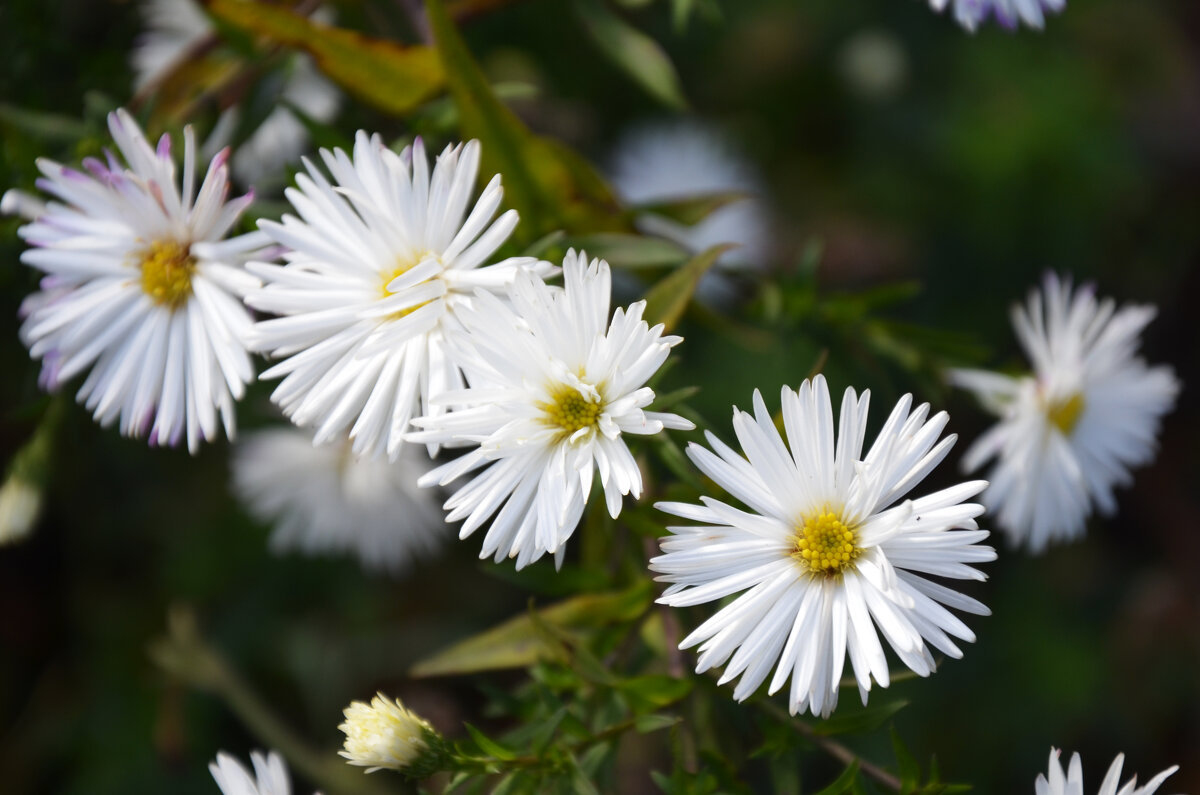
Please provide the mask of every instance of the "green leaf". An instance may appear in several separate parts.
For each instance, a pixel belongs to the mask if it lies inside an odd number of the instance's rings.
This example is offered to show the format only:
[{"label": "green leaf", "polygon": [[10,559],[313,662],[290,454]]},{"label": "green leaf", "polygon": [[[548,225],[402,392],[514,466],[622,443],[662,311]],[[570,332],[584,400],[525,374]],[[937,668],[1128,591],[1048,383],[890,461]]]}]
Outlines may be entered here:
[{"label": "green leaf", "polygon": [[903,743],[894,725],[891,730],[891,736],[894,754],[897,760],[901,783],[901,791],[905,793],[912,792],[918,786],[920,779],[920,769],[919,765]]},{"label": "green leaf", "polygon": [[867,732],[875,730],[884,724],[909,703],[905,700],[895,700],[872,705],[855,712],[840,714],[813,725],[814,733],[827,736],[843,734]]},{"label": "green leaf", "polygon": [[79,121],[75,117],[26,109],[5,103],[0,103],[0,123],[14,127],[31,136],[45,142],[64,143],[74,143],[96,132],[88,125]]},{"label": "green leaf", "polygon": [[669,728],[681,722],[682,718],[678,716],[655,714],[639,715],[635,720],[635,728],[640,734],[645,734]]},{"label": "green leaf", "polygon": [[614,268],[633,270],[647,268],[675,267],[686,261],[689,255],[688,251],[677,243],[662,238],[620,233],[597,233],[568,238],[565,244],[586,252],[589,256],[604,259]]},{"label": "green leaf", "polygon": [[499,760],[508,761],[515,759],[517,755],[512,751],[487,737],[484,733],[469,723],[464,722],[464,725],[472,739],[481,751],[489,756]]},{"label": "green leaf", "polygon": [[670,109],[687,110],[687,104],[677,72],[662,48],[653,40],[615,15],[599,0],[574,0],[575,10],[592,40],[605,55],[648,93]]},{"label": "green leaf", "polygon": [[652,326],[661,323],[670,331],[681,318],[701,278],[712,266],[720,255],[732,247],[728,244],[722,244],[708,249],[694,257],[678,269],[670,273],[651,288],[645,296],[648,305],[643,315]]},{"label": "green leaf", "polygon": [[[445,676],[511,668],[525,667],[539,660],[562,660],[562,648],[540,630],[529,613],[523,613],[493,628],[455,644],[415,664],[409,672],[414,677]],[[649,581],[642,581],[625,590],[614,593],[578,596],[537,611],[538,621],[556,628],[570,635],[633,620],[643,612],[650,603],[652,589]]]},{"label": "green leaf", "polygon": [[741,191],[725,191],[636,205],[630,209],[636,214],[651,214],[670,219],[686,226],[692,226],[699,223],[721,208],[747,199],[751,195]]},{"label": "green leaf", "polygon": [[477,137],[483,142],[483,164],[485,171],[503,173],[506,198],[522,217],[514,235],[518,242],[527,243],[558,228],[618,228],[629,225],[621,220],[617,204],[608,186],[585,160],[557,142],[534,136],[512,112],[499,101],[448,14],[444,0],[427,0],[426,8],[449,89],[457,105],[464,137]]},{"label": "green leaf", "polygon": [[428,46],[407,46],[340,28],[324,25],[283,7],[262,4],[251,0],[206,0],[209,12],[220,21],[263,37],[275,44],[301,49],[311,55],[319,69],[351,94],[386,113],[405,114],[440,93],[446,83],[438,53]]},{"label": "green leaf", "polygon": [[635,712],[642,713],[655,711],[678,701],[687,696],[693,685],[693,679],[681,679],[666,675],[647,675],[619,681],[617,688],[628,697]]},{"label": "green leaf", "polygon": [[853,790],[855,786],[859,769],[859,763],[855,761],[831,784],[827,787],[819,791],[816,795],[839,795]]}]

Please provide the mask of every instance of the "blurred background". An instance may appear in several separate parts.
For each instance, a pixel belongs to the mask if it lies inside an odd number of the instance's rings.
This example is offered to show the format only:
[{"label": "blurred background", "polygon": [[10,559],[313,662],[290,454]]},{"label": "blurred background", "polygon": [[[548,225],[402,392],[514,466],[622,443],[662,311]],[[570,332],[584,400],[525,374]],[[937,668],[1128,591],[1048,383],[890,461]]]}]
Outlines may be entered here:
[{"label": "blurred background", "polygon": [[[1036,558],[1006,548],[973,594],[992,608],[993,617],[969,620],[979,639],[931,679],[897,683],[895,693],[912,702],[893,722],[917,759],[936,755],[945,780],[970,782],[980,793],[1031,792],[1051,745],[1082,753],[1090,792],[1118,751],[1143,779],[1174,763],[1183,766],[1166,790],[1200,792],[1200,480],[1196,303],[1200,293],[1200,5],[1190,0],[1075,0],[1041,32],[987,27],[972,37],[918,0],[711,0],[698,2],[683,26],[665,1],[627,0],[602,7],[658,42],[678,72],[682,102],[648,91],[596,44],[584,3],[502,0],[474,4],[463,33],[488,76],[532,130],[567,143],[611,177],[631,202],[654,198],[654,187],[621,182],[641,174],[636,147],[691,130],[728,162],[678,165],[688,191],[742,189],[758,196],[726,234],[742,241],[702,309],[687,318],[670,385],[703,384],[692,406],[726,439],[730,405],[799,381],[822,363],[834,389],[871,387],[879,408],[907,391],[951,412],[951,430],[970,441],[989,423],[969,398],[946,389],[936,376],[942,364],[1020,367],[1007,312],[1050,269],[1096,283],[1101,294],[1160,307],[1143,343],[1147,360],[1173,364],[1185,387],[1162,432],[1160,457],[1120,494],[1120,514],[1091,522],[1087,539]],[[223,748],[242,758],[260,744],[219,700],[168,679],[146,654],[173,605],[193,607],[204,633],[295,729],[321,746],[337,747],[341,707],[384,687],[453,735],[483,700],[471,678],[413,681],[403,675],[411,662],[523,609],[534,580],[474,559],[478,539],[453,544],[403,578],[363,572],[355,559],[272,555],[266,549],[267,528],[251,520],[228,491],[230,444],[210,443],[197,455],[152,448],[96,427],[83,408],[70,404],[56,440],[42,519],[29,539],[0,548],[0,778],[4,793],[213,793],[205,765]],[[0,5],[0,187],[31,188],[39,155],[72,162],[104,145],[103,114],[134,96],[131,53],[147,22],[137,3],[103,0],[10,0]],[[17,333],[19,304],[38,276],[20,263],[19,220],[6,216],[0,224],[0,457],[6,463],[32,435],[48,403]],[[310,121],[309,136],[322,144],[345,142],[358,126],[398,139],[419,131],[444,144],[448,103],[440,98],[405,123],[343,97],[336,121]],[[352,0],[329,4],[342,26],[412,42],[422,33],[404,0]],[[275,422],[267,385],[255,386],[238,411],[242,429]],[[847,741],[870,760],[892,761],[885,734]],[[255,214],[278,217],[281,177],[261,191]],[[211,102],[196,107],[202,139],[218,116]],[[957,476],[949,465],[927,487]],[[521,677],[493,677],[502,689]]]}]

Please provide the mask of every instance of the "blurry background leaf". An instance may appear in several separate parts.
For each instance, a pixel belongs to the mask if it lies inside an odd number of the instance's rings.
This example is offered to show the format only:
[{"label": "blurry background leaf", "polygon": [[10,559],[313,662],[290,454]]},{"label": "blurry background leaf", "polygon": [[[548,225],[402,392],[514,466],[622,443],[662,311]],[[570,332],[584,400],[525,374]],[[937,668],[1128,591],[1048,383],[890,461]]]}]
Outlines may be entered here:
[{"label": "blurry background leaf", "polygon": [[565,243],[578,250],[585,251],[589,256],[606,260],[612,267],[623,269],[658,268],[680,265],[688,258],[688,251],[676,243],[662,238],[620,233],[596,233],[569,237]]},{"label": "blurry background leaf", "polygon": [[514,234],[516,241],[527,243],[558,228],[589,230],[620,227],[616,204],[608,187],[587,162],[559,143],[533,135],[515,115],[499,101],[451,20],[442,0],[430,0],[426,6],[449,86],[458,108],[464,137],[478,137],[483,143],[484,170],[503,174],[507,201],[520,212],[522,222]]},{"label": "blurry background leaf", "polygon": [[681,267],[671,272],[648,291],[645,297],[647,304],[644,315],[647,320],[652,326],[662,322],[668,331],[674,328],[682,316],[701,278],[712,266],[720,255],[732,247],[728,245],[719,245],[711,248],[695,256]]},{"label": "blurry background leaf", "polygon": [[667,107],[677,111],[688,107],[675,67],[657,42],[630,25],[605,6],[602,0],[574,0],[574,7],[589,35],[604,55],[651,95]]},{"label": "blurry background leaf", "polygon": [[431,48],[424,46],[405,46],[398,43],[369,37],[354,31],[324,25],[288,9],[247,0],[206,0],[209,12],[223,22],[264,37],[274,44],[300,49],[311,55],[321,71],[353,95],[385,112],[404,115],[441,92],[445,84],[439,58]]},{"label": "blurry background leaf", "polygon": [[558,652],[536,625],[539,621],[570,634],[632,620],[643,612],[649,603],[651,593],[650,582],[643,581],[622,592],[575,597],[536,611],[537,621],[528,614],[519,615],[491,629],[462,641],[415,664],[410,670],[410,676],[419,677],[454,675],[490,670],[528,666],[540,659],[557,656]]}]

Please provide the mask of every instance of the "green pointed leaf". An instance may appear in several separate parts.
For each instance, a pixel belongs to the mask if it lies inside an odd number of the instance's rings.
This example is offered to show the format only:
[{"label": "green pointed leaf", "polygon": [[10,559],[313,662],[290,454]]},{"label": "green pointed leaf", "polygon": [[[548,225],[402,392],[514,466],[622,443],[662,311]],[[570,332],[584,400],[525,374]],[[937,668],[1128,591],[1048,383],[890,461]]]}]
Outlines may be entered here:
[{"label": "green pointed leaf", "polygon": [[676,110],[687,110],[687,104],[678,75],[673,64],[657,42],[630,25],[613,13],[599,0],[574,0],[574,7],[587,32],[597,46],[606,56],[649,94],[669,108]]},{"label": "green pointed leaf", "polygon": [[701,278],[712,266],[720,255],[733,246],[724,244],[710,248],[694,257],[677,270],[673,271],[652,287],[645,297],[647,302],[644,316],[651,325],[662,323],[669,332],[681,318]]},{"label": "green pointed leaf", "polygon": [[42,141],[58,143],[74,143],[97,132],[88,125],[71,116],[49,113],[27,109],[0,102],[0,124],[10,125]]},{"label": "green pointed leaf", "polygon": [[619,681],[617,688],[628,697],[635,712],[643,713],[655,711],[678,701],[687,696],[693,685],[693,679],[681,679],[666,675],[647,675]]},{"label": "green pointed leaf", "polygon": [[528,613],[524,613],[484,632],[453,645],[414,665],[409,674],[415,677],[455,675],[482,671],[525,667],[539,660],[562,660],[562,647],[536,625],[541,622],[569,635],[579,635],[611,624],[631,621],[642,613],[650,603],[652,589],[649,581],[642,581],[621,592],[579,596],[536,611],[537,623]]},{"label": "green pointed leaf", "polygon": [[670,219],[686,226],[696,225],[718,210],[749,198],[751,194],[741,191],[725,191],[635,205],[630,210],[637,214],[651,214]]},{"label": "green pointed leaf", "polygon": [[640,733],[645,734],[669,728],[681,722],[682,718],[678,716],[655,714],[639,715],[635,720],[635,729]]},{"label": "green pointed leaf", "polygon": [[585,251],[589,257],[604,259],[614,268],[632,270],[648,268],[675,267],[686,261],[689,256],[688,251],[677,243],[663,238],[621,233],[598,233],[567,238],[565,244],[578,250]]},{"label": "green pointed leaf", "polygon": [[907,700],[895,700],[872,705],[854,712],[842,713],[813,725],[813,730],[818,734],[827,736],[852,733],[870,732],[883,725],[908,704]]},{"label": "green pointed leaf", "polygon": [[816,795],[840,795],[843,793],[851,792],[855,786],[859,769],[859,763],[855,761],[831,784],[827,787],[819,791]]},{"label": "green pointed leaf", "polygon": [[312,56],[319,69],[353,96],[387,113],[404,114],[440,93],[446,87],[440,59],[432,48],[425,46],[407,46],[316,22],[286,8],[245,0],[206,0],[209,12],[220,21],[239,29],[264,37],[275,44],[300,49]]},{"label": "green pointed leaf", "polygon": [[891,736],[894,754],[896,758],[902,786],[901,791],[907,793],[916,789],[920,780],[920,766],[903,743],[894,725],[891,730]]},{"label": "green pointed leaf", "polygon": [[487,737],[484,733],[469,723],[464,722],[464,727],[466,728],[472,739],[482,752],[497,759],[506,761],[515,759],[517,755],[512,751]]}]

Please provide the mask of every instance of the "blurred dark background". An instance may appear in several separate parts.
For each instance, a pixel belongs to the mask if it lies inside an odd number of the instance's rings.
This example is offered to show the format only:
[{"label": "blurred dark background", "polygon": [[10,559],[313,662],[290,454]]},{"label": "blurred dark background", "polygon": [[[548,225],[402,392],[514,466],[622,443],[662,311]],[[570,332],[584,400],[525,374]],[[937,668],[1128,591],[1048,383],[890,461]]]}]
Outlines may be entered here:
[{"label": "blurred dark background", "polygon": [[[1030,792],[1051,745],[1082,753],[1090,792],[1118,751],[1143,780],[1171,763],[1183,766],[1163,791],[1200,792],[1200,514],[1197,503],[1196,302],[1200,293],[1200,5],[1191,0],[1076,0],[1042,32],[984,29],[972,37],[916,0],[724,0],[720,20],[700,14],[680,33],[662,2],[620,11],[671,54],[693,110],[737,141],[764,177],[773,230],[771,273],[788,290],[806,245],[821,242],[817,282],[823,296],[912,280],[920,290],[880,313],[957,341],[961,364],[1018,365],[1007,313],[1048,268],[1096,282],[1102,295],[1159,305],[1144,342],[1148,360],[1173,364],[1185,387],[1162,432],[1160,458],[1120,494],[1120,514],[1092,522],[1087,539],[1036,558],[1004,548],[986,583],[972,590],[995,615],[968,621],[980,639],[930,680],[900,683],[892,689],[913,702],[894,723],[918,759],[937,754],[945,779],[972,782],[980,793]],[[204,766],[223,747],[243,759],[258,743],[216,699],[167,681],[145,654],[172,604],[194,605],[206,633],[299,731],[325,746],[337,746],[341,707],[385,685],[450,732],[473,704],[471,682],[406,683],[402,671],[415,659],[521,609],[527,593],[473,557],[478,540],[448,546],[447,554],[401,581],[363,574],[353,560],[274,557],[265,550],[266,530],[245,517],[226,490],[228,443],[209,444],[194,458],[179,450],[154,450],[96,427],[82,408],[72,407],[60,435],[42,521],[31,539],[0,549],[0,790],[12,793],[215,793]],[[531,82],[539,91],[517,107],[529,124],[603,163],[629,123],[668,115],[594,50],[567,6],[548,0],[515,0],[470,22],[467,39],[493,79]],[[129,49],[141,26],[135,3],[98,0],[9,0],[0,6],[0,102],[9,107],[79,118],[125,103],[130,95]],[[831,343],[803,322],[779,344],[745,350],[737,340],[694,321],[685,326],[678,381],[696,372],[706,386],[695,406],[727,438],[729,404],[804,378],[825,348],[832,388],[871,386],[881,406],[907,390],[952,412],[951,429],[969,441],[988,423],[972,402],[902,368],[881,365],[848,334]],[[37,277],[19,262],[18,220],[5,217],[0,224],[0,461],[7,461],[32,433],[45,401],[17,332],[16,308]],[[31,187],[37,155],[69,161],[99,144],[43,140],[7,115],[0,122],[0,187]],[[382,36],[407,33],[396,5],[376,2],[338,6],[343,19]],[[404,126],[348,103],[335,127],[404,131]],[[272,420],[266,387],[259,385],[238,412],[244,429]],[[871,759],[890,761],[887,738],[850,742]],[[744,323],[762,322],[762,303],[749,303]]]}]

